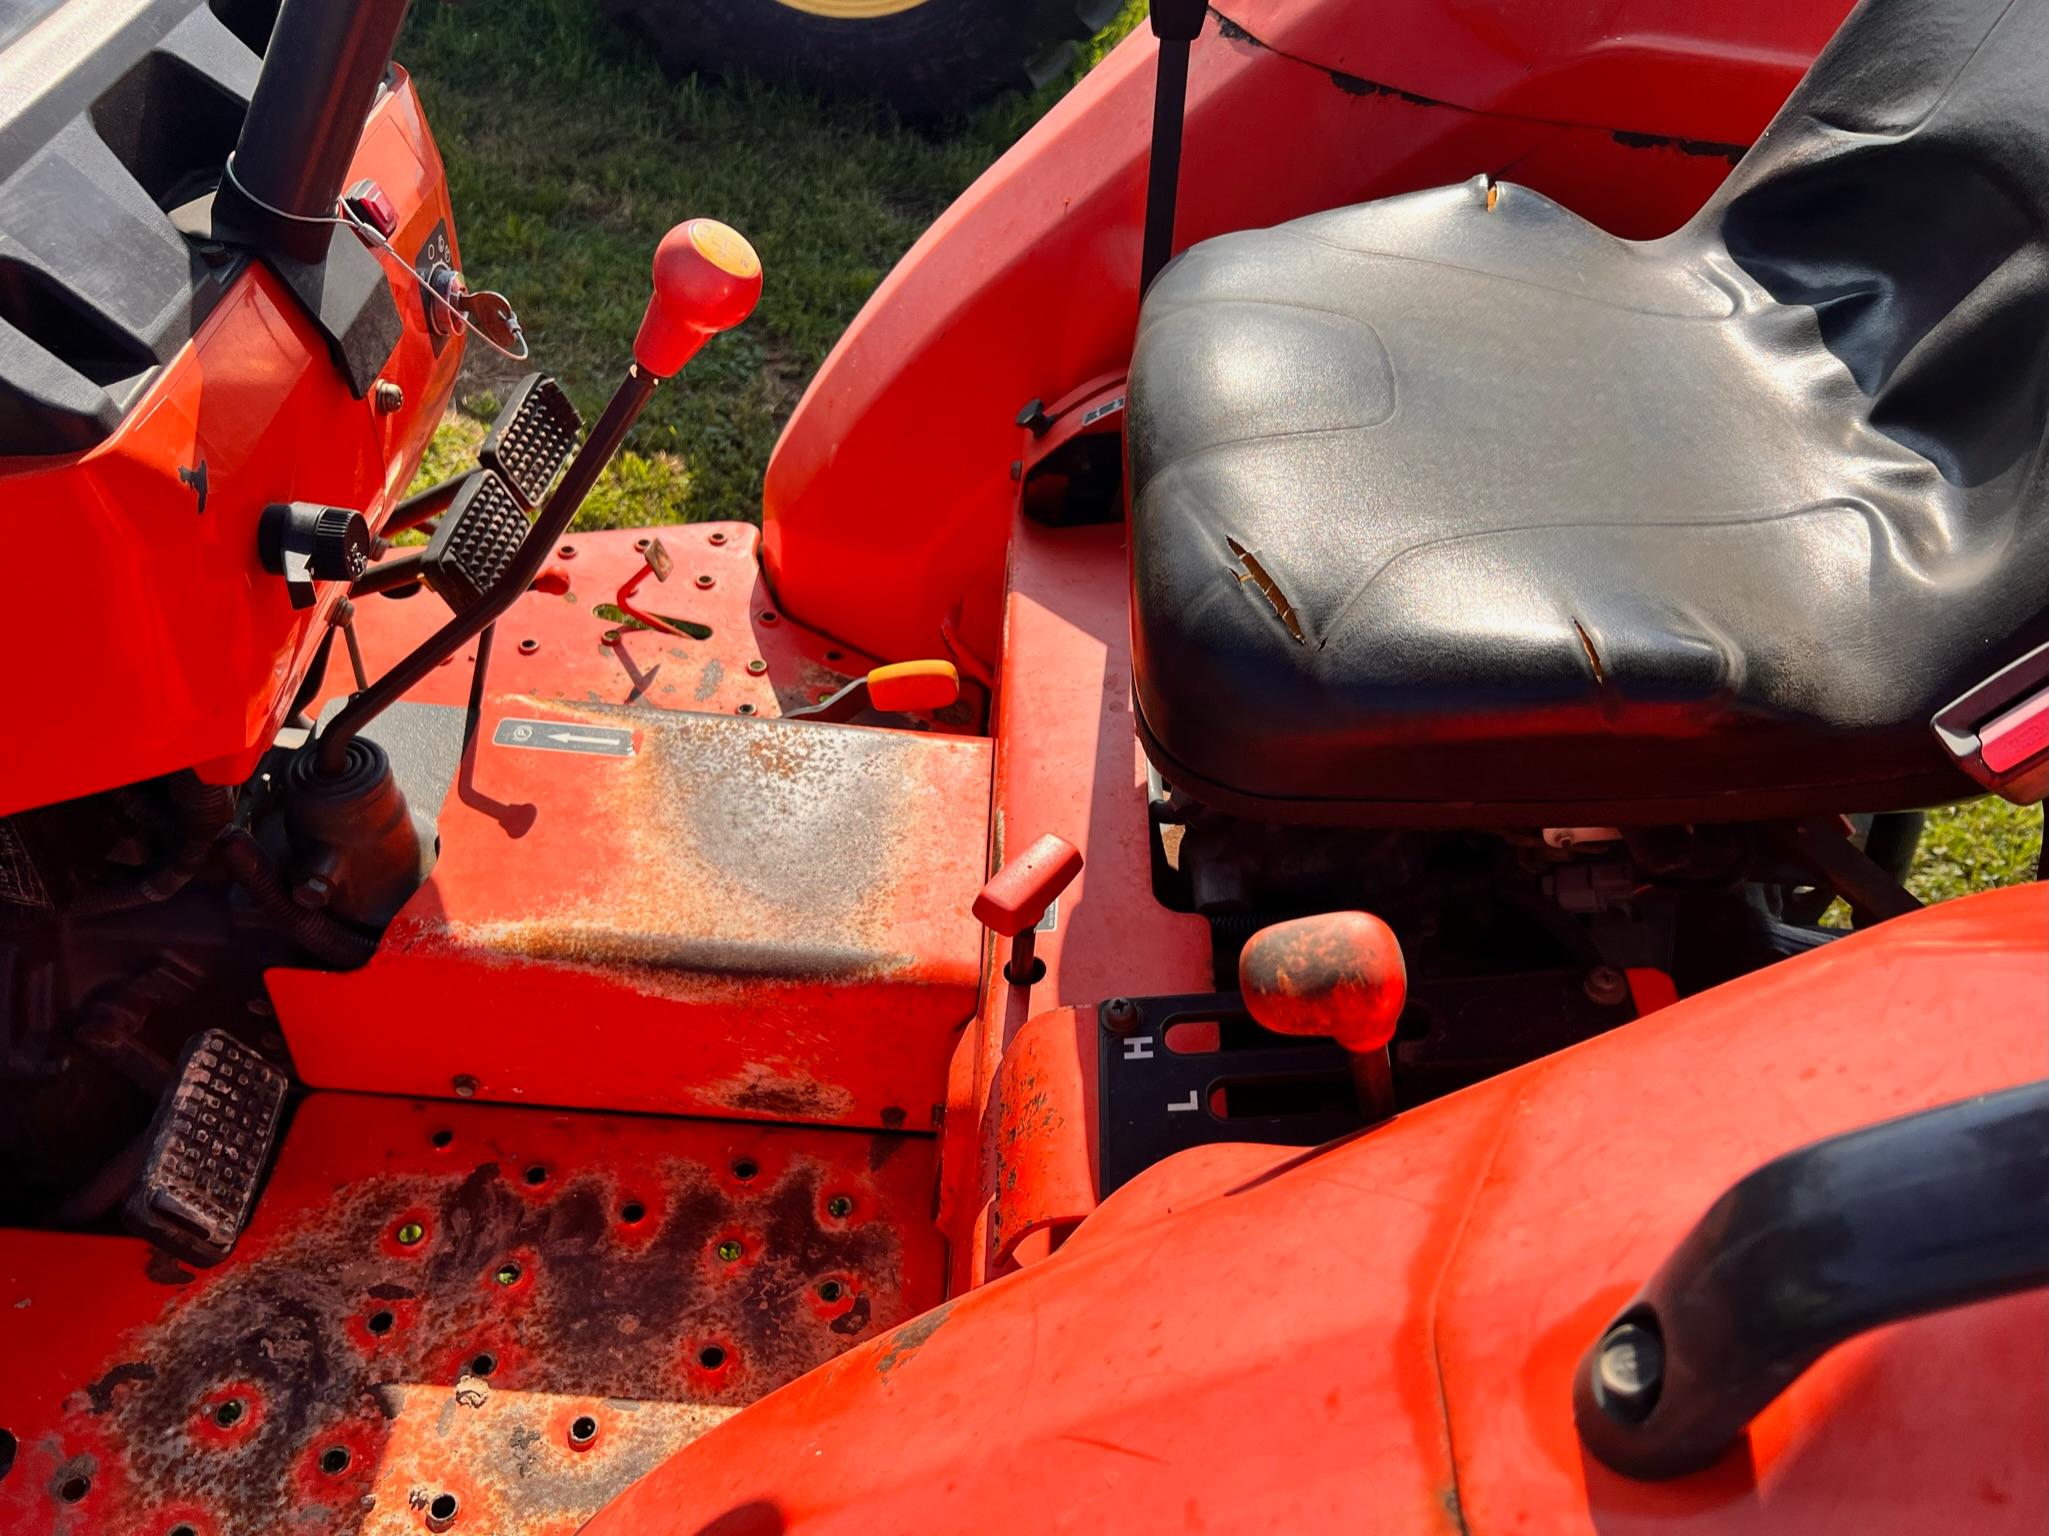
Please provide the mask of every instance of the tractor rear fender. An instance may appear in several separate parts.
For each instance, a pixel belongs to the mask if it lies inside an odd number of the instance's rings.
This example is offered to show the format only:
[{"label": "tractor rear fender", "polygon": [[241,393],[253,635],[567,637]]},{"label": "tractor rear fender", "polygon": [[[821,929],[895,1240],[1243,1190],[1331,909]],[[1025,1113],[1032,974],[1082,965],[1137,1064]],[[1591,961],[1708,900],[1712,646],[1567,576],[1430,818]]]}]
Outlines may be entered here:
[{"label": "tractor rear fender", "polygon": [[1708,1471],[1666,1483],[1633,1482],[1588,1457],[1573,1429],[1573,1378],[1581,1355],[1724,1191],[1772,1157],[1865,1125],[2038,1078],[2049,1058],[2049,887],[2035,884],[1936,907],[1756,974],[1317,1151],[1218,1145],[1166,1160],[1113,1195],[1052,1258],[924,1314],[748,1408],[645,1477],[586,1527],[587,1536],[899,1530],[1212,1530],[1806,1532],[1843,1522],[1863,1531],[2039,1532],[2049,1520],[2049,1376],[2015,1366],[2049,1351],[2049,1306],[2039,1291],[1944,1311],[1854,1338],[1824,1355],[1752,1421],[1747,1438]]}]

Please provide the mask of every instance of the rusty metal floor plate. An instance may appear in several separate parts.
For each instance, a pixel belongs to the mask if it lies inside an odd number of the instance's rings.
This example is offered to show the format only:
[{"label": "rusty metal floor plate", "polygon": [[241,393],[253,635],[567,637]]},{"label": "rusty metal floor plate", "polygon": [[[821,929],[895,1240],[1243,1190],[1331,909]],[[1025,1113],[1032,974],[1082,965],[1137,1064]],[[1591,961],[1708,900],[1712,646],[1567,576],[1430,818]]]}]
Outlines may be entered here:
[{"label": "rusty metal floor plate", "polygon": [[543,1111],[320,1093],[301,1105],[250,1228],[226,1265],[195,1273],[126,1238],[0,1231],[0,1459],[0,1532],[60,1536],[319,1536],[430,1531],[566,1536],[628,1482],[739,1407],[942,1299],[945,1254],[931,1223],[936,1147],[931,1137]]}]

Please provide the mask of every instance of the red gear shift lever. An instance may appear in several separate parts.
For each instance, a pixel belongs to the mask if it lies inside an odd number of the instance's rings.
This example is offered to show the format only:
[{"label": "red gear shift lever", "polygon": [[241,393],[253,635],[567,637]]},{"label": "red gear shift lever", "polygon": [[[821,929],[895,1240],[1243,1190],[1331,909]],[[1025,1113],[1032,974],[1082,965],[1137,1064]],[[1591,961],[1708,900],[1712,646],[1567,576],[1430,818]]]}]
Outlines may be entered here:
[{"label": "red gear shift lever", "polygon": [[1256,932],[1242,949],[1237,970],[1246,1008],[1262,1027],[1281,1034],[1328,1036],[1351,1053],[1362,1109],[1378,1120],[1394,1110],[1388,1046],[1407,1000],[1406,964],[1396,935],[1380,918],[1357,911],[1323,914],[1273,925]]},{"label": "red gear shift lever", "polygon": [[672,228],[659,244],[653,260],[653,292],[633,346],[639,368],[659,379],[678,373],[711,335],[736,327],[753,312],[762,291],[762,265],[750,243],[736,231],[717,221],[698,217]]}]

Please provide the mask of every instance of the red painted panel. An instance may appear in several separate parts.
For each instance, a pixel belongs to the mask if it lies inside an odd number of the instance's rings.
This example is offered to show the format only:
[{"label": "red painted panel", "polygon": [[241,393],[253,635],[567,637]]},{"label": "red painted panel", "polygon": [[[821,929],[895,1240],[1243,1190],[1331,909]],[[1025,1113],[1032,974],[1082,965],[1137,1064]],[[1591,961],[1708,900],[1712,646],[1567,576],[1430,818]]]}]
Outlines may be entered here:
[{"label": "red painted panel", "polygon": [[[405,332],[382,377],[402,387],[406,405],[389,415],[352,397],[309,320],[268,268],[255,267],[222,302],[111,439],[80,456],[10,463],[0,478],[0,526],[13,550],[34,549],[36,558],[0,561],[0,604],[20,636],[37,635],[48,664],[0,668],[0,711],[35,731],[0,759],[0,815],[195,765],[216,782],[241,782],[276,731],[340,588],[329,588],[315,609],[292,610],[283,583],[259,567],[256,528],[261,507],[273,501],[317,500],[357,508],[378,528],[408,484],[451,393],[463,350],[459,341],[435,356],[416,295],[392,279]],[[412,253],[450,212],[441,161],[404,75],[372,114],[350,174],[379,180],[402,214],[395,248]],[[208,490],[203,509],[176,471],[205,464]],[[119,730],[107,730],[109,700],[119,700]]]}]

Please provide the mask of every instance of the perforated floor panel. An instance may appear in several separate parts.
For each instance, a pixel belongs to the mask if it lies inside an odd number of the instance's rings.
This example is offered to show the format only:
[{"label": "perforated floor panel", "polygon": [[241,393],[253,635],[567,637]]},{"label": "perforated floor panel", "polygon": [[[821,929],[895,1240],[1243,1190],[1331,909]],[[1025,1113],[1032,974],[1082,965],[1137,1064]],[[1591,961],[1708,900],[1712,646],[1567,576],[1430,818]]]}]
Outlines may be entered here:
[{"label": "perforated floor panel", "polygon": [[300,1106],[253,1220],[230,1261],[195,1271],[126,1238],[0,1232],[0,1455],[0,1531],[75,1536],[221,1536],[392,1532],[569,1533],[634,1477],[744,1404],[943,1299],[943,1248],[931,1225],[936,1145],[931,1138],[317,1094]]}]

